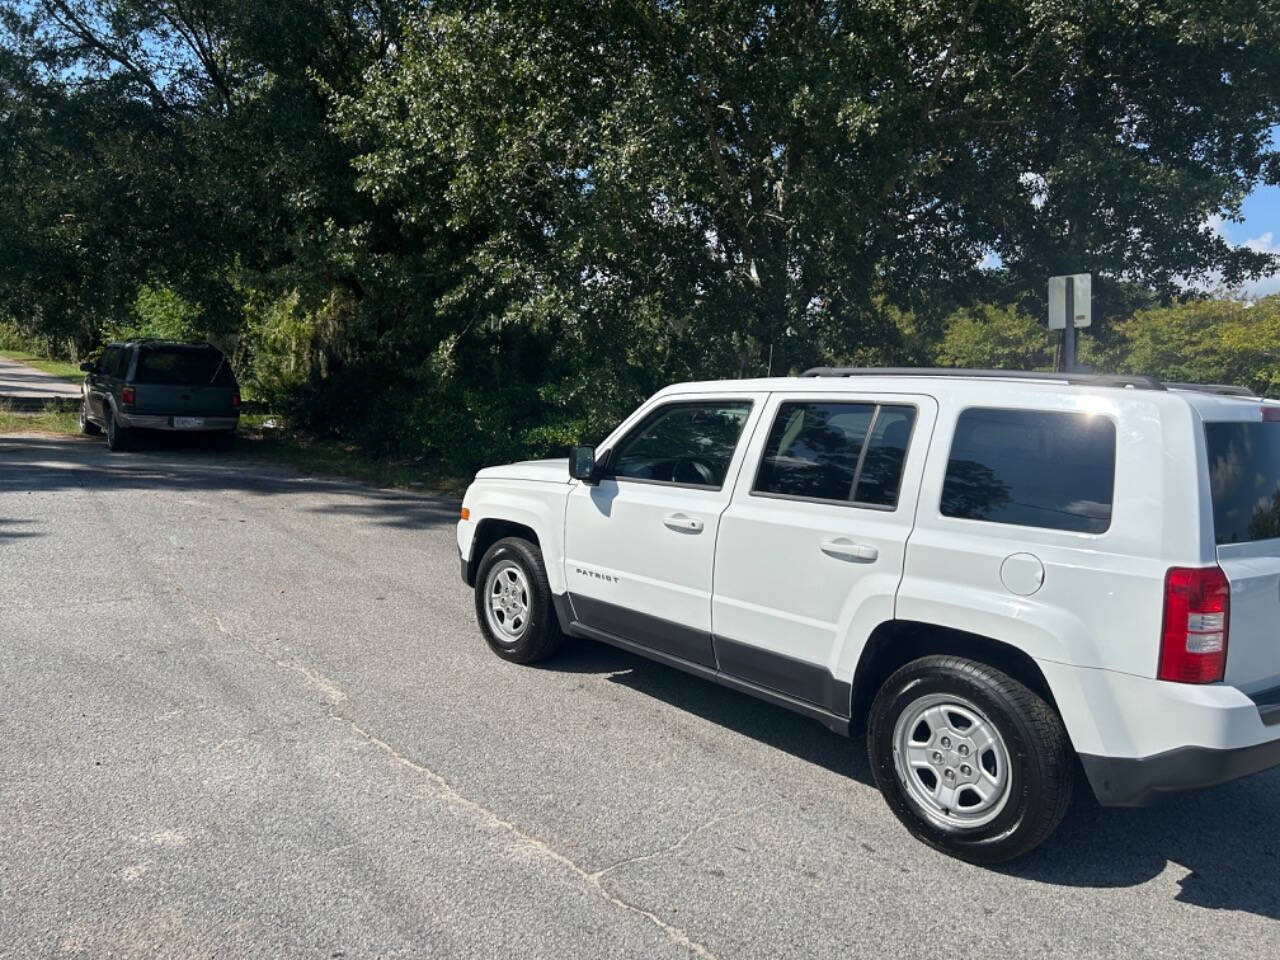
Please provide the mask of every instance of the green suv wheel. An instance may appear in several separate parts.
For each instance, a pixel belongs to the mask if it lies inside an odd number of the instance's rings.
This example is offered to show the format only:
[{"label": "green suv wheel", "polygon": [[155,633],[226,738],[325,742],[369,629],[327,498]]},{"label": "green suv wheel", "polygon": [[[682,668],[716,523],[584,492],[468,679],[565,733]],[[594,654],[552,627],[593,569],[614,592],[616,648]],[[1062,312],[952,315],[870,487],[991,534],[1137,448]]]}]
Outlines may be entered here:
[{"label": "green suv wheel", "polygon": [[123,451],[130,448],[132,441],[132,430],[119,425],[113,411],[109,412],[107,418],[107,447],[113,451]]}]

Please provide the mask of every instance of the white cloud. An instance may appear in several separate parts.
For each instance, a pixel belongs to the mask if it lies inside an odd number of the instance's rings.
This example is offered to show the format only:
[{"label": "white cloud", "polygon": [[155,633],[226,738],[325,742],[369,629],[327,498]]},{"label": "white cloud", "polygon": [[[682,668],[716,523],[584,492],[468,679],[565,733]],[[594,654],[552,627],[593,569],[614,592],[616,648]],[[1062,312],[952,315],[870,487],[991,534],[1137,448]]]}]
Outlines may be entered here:
[{"label": "white cloud", "polygon": [[[1235,293],[1249,299],[1259,298],[1280,292],[1280,271],[1245,283]],[[1266,231],[1260,235],[1246,239],[1240,246],[1256,252],[1280,254],[1280,243],[1272,231]],[[1215,214],[1205,219],[1204,226],[1220,236],[1234,247],[1226,231],[1226,223],[1223,217]],[[1221,285],[1221,275],[1215,273],[1208,278],[1208,282],[1184,283],[1189,289],[1211,290]]]},{"label": "white cloud", "polygon": [[[1280,293],[1280,272],[1276,272],[1270,276],[1261,278],[1245,285],[1245,290],[1249,295],[1260,297]],[[1280,254],[1280,244],[1272,231],[1268,231],[1256,237],[1249,238],[1244,241],[1243,246],[1256,252],[1276,254]]]}]

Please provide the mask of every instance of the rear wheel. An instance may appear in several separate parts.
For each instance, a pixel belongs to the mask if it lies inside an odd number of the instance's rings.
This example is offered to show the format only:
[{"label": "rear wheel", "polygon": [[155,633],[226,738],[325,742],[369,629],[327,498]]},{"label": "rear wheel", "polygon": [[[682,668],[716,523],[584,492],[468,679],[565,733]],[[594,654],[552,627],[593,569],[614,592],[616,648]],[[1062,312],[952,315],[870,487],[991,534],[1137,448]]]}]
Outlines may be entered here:
[{"label": "rear wheel", "polygon": [[946,853],[971,862],[989,864],[1011,860],[1043,842],[1061,822],[1071,796],[1073,768],[1067,735],[1055,710],[1028,687],[991,666],[952,656],[929,656],[909,663],[887,679],[872,705],[867,744],[876,782],[894,813],[918,839]]},{"label": "rear wheel", "polygon": [[82,403],[79,412],[79,428],[82,434],[95,436],[101,434],[101,428],[96,424],[89,420],[87,414],[87,400],[82,398]]},{"label": "rear wheel", "polygon": [[117,419],[113,412],[108,409],[107,418],[107,447],[113,451],[123,451],[129,449],[133,438],[133,431],[118,424]]},{"label": "rear wheel", "polygon": [[529,663],[549,657],[558,651],[563,642],[563,635],[557,622],[545,569],[538,546],[519,538],[505,538],[492,545],[482,557],[476,576],[475,602],[477,617],[487,642],[496,654],[512,662]]}]

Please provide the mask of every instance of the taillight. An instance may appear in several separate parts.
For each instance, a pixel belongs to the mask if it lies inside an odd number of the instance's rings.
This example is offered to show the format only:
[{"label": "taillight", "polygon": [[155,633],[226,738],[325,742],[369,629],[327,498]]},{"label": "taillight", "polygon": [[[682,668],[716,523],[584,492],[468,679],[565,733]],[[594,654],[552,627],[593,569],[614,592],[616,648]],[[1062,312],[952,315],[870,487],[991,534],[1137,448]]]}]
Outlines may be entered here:
[{"label": "taillight", "polygon": [[1186,683],[1211,683],[1223,680],[1227,650],[1230,588],[1224,572],[1216,566],[1207,568],[1172,568],[1167,573],[1158,679]]},{"label": "taillight", "polygon": [[233,408],[239,408],[241,405],[241,395],[237,389],[233,394],[232,399],[232,404]]},{"label": "taillight", "polygon": [[136,397],[135,388],[131,386],[122,387],[121,396],[121,403],[124,405],[133,405],[136,401]]}]

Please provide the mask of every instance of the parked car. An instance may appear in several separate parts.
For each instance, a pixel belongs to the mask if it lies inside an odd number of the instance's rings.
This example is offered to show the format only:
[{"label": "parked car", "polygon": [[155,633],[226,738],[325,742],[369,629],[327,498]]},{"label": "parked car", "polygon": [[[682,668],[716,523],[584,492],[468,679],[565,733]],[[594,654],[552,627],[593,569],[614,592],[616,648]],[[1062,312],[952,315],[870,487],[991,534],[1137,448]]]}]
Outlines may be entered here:
[{"label": "parked car", "polygon": [[151,340],[137,340],[108,344],[97,361],[80,365],[85,374],[79,423],[84,434],[106,433],[108,447],[113,450],[126,450],[138,430],[209,432],[224,445],[231,443],[239,420],[241,400],[238,384],[226,355],[209,344]]},{"label": "parked car", "polygon": [[1280,406],[1234,388],[1163,384],[1149,378],[969,371],[822,370],[802,377],[684,384],[664,389],[637,410],[596,449],[576,447],[569,458],[482,469],[466,493],[457,532],[463,580],[473,587],[480,628],[493,650],[508,661],[531,662],[555,653],[565,635],[603,641],[815,718],[839,733],[864,732],[875,780],[894,813],[917,838],[950,854],[982,864],[1008,860],[1042,843],[1063,818],[1079,768],[1102,805],[1140,806],[1167,792],[1207,786],[1280,764]]}]

